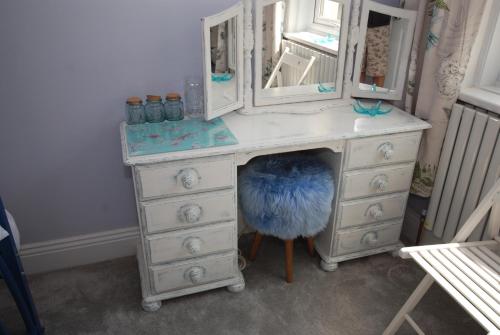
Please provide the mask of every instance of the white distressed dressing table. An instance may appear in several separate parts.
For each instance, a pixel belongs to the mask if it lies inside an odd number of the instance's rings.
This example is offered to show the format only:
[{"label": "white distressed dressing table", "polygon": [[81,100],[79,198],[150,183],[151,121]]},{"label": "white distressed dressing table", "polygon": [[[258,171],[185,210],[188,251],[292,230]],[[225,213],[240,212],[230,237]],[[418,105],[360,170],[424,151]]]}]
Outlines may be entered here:
[{"label": "white distressed dressing table", "polygon": [[[233,145],[131,157],[128,153],[125,122],[121,126],[122,147],[124,164],[132,167],[140,229],[138,255],[144,310],[154,311],[160,308],[162,300],[224,286],[234,293],[243,290],[245,283],[238,266],[237,168],[257,156],[301,150],[312,150],[331,166],[336,186],[328,228],[315,238],[315,247],[321,257],[321,266],[326,272],[335,270],[339,262],[382,252],[392,251],[400,247],[399,237],[415,162],[422,133],[430,125],[396,108],[389,114],[372,117],[354,113],[351,96],[392,100],[398,100],[402,98],[416,14],[414,10],[391,7],[369,0],[335,0],[339,9],[333,26],[323,26],[313,9],[326,3],[321,0],[254,0],[245,0],[230,8],[202,20],[203,30],[205,119],[209,120],[220,116],[239,142]],[[311,69],[307,83],[295,86],[284,84],[265,89],[263,66],[268,61],[264,52],[263,26],[273,26],[264,20],[264,13],[268,8],[289,16],[285,25],[275,21],[275,25],[294,32],[294,18],[298,15],[313,30],[335,35],[339,43],[335,67],[322,62],[315,50],[319,68]],[[368,19],[373,11],[389,15],[395,38],[390,40],[389,72],[383,87],[368,85],[362,72],[364,45]],[[228,56],[226,72],[231,78],[231,84],[223,92],[213,78],[218,52],[213,52],[213,45],[222,46]],[[334,82],[324,83],[314,74],[333,73]],[[425,1],[419,1],[419,11],[425,11]],[[313,52],[303,45],[303,52]],[[217,40],[222,30],[224,38]],[[300,57],[295,57],[300,69]]]},{"label": "white distressed dressing table", "polygon": [[223,119],[240,143],[233,145],[142,156],[129,157],[124,123],[121,127],[124,163],[132,167],[141,235],[138,252],[145,309],[155,310],[161,306],[161,300],[214,288],[226,286],[231,292],[244,289],[244,281],[237,264],[237,166],[245,164],[254,157],[267,154],[300,150],[326,148],[325,156],[334,170],[336,191],[331,218],[327,229],[316,238],[316,249],[322,258],[321,267],[328,271],[335,270],[338,262],[377,253],[394,250],[400,247],[399,237],[414,165],[422,130],[428,128],[428,124],[396,108],[388,115],[372,117],[356,114],[350,105],[308,115],[276,114],[243,115],[235,113],[224,116]]}]

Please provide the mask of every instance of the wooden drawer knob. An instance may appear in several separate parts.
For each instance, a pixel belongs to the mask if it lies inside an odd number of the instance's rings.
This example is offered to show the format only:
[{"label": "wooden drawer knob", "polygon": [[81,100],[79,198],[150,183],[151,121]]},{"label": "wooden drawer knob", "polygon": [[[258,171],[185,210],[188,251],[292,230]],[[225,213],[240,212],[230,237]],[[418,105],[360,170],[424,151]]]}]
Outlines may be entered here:
[{"label": "wooden drawer knob", "polygon": [[393,157],[394,151],[394,145],[390,142],[385,142],[378,147],[378,150],[382,155],[385,160],[389,160]]},{"label": "wooden drawer knob", "polygon": [[196,169],[192,168],[187,168],[179,171],[177,178],[183,186],[183,187],[187,189],[191,189],[197,185],[198,185],[201,178],[199,174]]},{"label": "wooden drawer knob", "polygon": [[181,221],[187,223],[195,223],[199,221],[201,217],[203,212],[202,207],[196,204],[190,204],[186,205],[183,205],[179,210],[178,215]]},{"label": "wooden drawer knob", "polygon": [[362,236],[361,243],[365,245],[372,246],[376,245],[378,242],[378,233],[376,232],[369,232]]},{"label": "wooden drawer knob", "polygon": [[371,187],[375,190],[379,192],[381,192],[385,190],[387,186],[388,182],[388,176],[384,174],[382,174],[374,177],[370,183]]},{"label": "wooden drawer knob", "polygon": [[200,266],[196,266],[190,268],[186,270],[184,275],[185,279],[190,281],[194,284],[198,283],[204,278],[206,270],[202,267]]},{"label": "wooden drawer knob", "polygon": [[369,206],[365,214],[365,216],[369,216],[376,220],[380,219],[383,215],[384,214],[382,205],[378,203],[370,206]]},{"label": "wooden drawer knob", "polygon": [[184,240],[183,246],[188,250],[188,252],[194,255],[198,254],[201,250],[202,245],[202,241],[200,238],[196,237],[190,237]]}]

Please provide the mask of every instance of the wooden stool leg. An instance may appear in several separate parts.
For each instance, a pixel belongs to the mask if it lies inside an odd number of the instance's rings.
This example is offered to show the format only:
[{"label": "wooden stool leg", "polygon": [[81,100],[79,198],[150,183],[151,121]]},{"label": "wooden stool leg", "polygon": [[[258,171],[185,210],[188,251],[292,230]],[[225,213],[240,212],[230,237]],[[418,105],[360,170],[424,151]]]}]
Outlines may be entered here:
[{"label": "wooden stool leg", "polygon": [[250,261],[254,261],[256,259],[256,255],[261,243],[262,239],[263,236],[260,233],[256,232],[254,238],[250,253],[249,259]]},{"label": "wooden stool leg", "polygon": [[308,237],[306,238],[307,244],[307,249],[310,256],[314,256],[314,238],[312,237]]},{"label": "wooden stool leg", "polygon": [[286,280],[289,284],[293,281],[293,240],[285,240],[285,262]]}]

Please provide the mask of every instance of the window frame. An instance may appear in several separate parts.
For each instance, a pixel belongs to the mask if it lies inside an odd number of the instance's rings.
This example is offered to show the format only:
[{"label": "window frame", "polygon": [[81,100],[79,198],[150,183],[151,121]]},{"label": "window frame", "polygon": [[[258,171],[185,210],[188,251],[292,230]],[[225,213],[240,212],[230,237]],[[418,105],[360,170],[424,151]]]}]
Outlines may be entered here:
[{"label": "window frame", "polygon": [[500,17],[500,1],[492,0],[487,1],[484,11],[484,17],[473,45],[465,76],[460,89],[459,99],[490,111],[500,114],[500,64],[498,60],[500,57]]},{"label": "window frame", "polygon": [[[340,28],[342,17],[342,11],[337,11],[337,19],[329,19],[322,17],[322,9],[324,6],[325,1],[331,1],[329,0],[315,0],[313,20],[313,22],[311,23],[315,24],[329,27],[330,28]],[[339,5],[341,5],[344,3],[338,1],[334,1]]]}]

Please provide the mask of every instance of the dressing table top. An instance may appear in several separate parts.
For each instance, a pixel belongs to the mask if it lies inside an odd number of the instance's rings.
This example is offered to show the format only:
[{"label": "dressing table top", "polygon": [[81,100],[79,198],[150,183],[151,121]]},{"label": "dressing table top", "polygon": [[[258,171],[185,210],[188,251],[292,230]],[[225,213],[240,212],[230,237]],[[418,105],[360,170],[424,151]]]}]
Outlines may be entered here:
[{"label": "dressing table top", "polygon": [[315,114],[296,114],[268,113],[249,115],[233,113],[222,117],[227,126],[238,140],[239,144],[208,148],[129,157],[125,132],[126,122],[121,123],[121,137],[123,160],[126,165],[138,165],[225,154],[248,152],[283,147],[295,146],[379,135],[416,131],[429,128],[429,124],[395,107],[391,113],[372,117],[355,113],[350,105],[329,108]]}]

